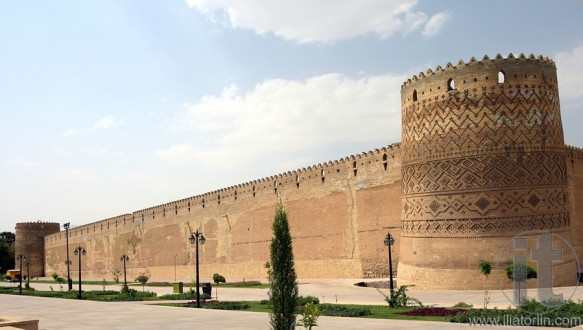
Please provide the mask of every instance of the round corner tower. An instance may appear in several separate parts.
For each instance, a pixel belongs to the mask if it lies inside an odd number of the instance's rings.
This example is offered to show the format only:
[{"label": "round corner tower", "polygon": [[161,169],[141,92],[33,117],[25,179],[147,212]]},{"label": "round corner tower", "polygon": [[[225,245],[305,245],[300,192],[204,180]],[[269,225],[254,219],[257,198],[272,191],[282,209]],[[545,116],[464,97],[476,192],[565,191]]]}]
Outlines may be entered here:
[{"label": "round corner tower", "polygon": [[[17,223],[15,230],[15,256],[23,255],[27,260],[23,263],[23,271],[26,276],[26,268],[25,264],[29,263],[30,277],[40,277],[45,276],[44,272],[45,258],[45,236],[55,233],[60,231],[60,223],[44,222],[39,221],[35,222]],[[16,261],[16,268],[20,267],[18,259]]]},{"label": "round corner tower", "polygon": [[[399,285],[413,284],[420,289],[484,289],[484,281],[476,279],[480,276],[478,264],[481,260],[495,262],[500,258],[499,251],[517,234],[537,230],[568,234],[569,224],[567,181],[563,133],[560,113],[556,69],[554,62],[548,58],[510,54],[506,59],[499,55],[494,60],[485,56],[481,62],[473,58],[467,64],[460,60],[456,66],[451,65],[414,76],[402,85],[402,234],[398,275]],[[561,262],[564,274],[570,274],[574,258],[567,258]],[[560,272],[554,274],[553,283],[558,286],[568,284]],[[488,286],[495,286],[495,281],[490,281]],[[503,263],[513,262],[507,258]]]}]

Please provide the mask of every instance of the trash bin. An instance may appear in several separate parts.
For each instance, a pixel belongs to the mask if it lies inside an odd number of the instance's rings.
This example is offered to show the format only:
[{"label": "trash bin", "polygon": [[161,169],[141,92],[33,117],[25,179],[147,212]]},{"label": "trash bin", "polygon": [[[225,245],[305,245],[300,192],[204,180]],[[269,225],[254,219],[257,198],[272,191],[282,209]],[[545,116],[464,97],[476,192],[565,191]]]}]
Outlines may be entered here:
[{"label": "trash bin", "polygon": [[212,287],[211,283],[207,283],[202,283],[202,290],[204,294],[209,294],[207,295],[212,296]]},{"label": "trash bin", "polygon": [[183,282],[176,282],[174,283],[173,284],[173,293],[183,293]]}]

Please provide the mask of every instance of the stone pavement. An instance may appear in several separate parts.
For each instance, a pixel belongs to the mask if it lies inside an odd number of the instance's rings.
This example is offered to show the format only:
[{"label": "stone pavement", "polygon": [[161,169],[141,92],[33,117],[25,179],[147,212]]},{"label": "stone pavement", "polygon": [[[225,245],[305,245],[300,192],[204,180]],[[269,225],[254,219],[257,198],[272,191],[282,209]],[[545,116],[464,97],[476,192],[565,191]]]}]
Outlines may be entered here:
[{"label": "stone pavement", "polygon": [[[14,316],[20,318],[32,318],[40,320],[39,329],[189,329],[193,328],[214,329],[269,329],[268,314],[262,313],[155,306],[143,303],[113,302],[97,302],[8,295],[0,295],[0,316]],[[300,294],[318,296],[323,303],[353,303],[377,305],[384,305],[383,296],[374,288],[358,287],[351,285],[361,280],[307,280],[301,279],[299,283]],[[470,326],[466,324],[454,324],[446,322],[387,320],[356,318],[320,317],[318,329],[388,329],[452,329]],[[484,291],[411,291],[410,295],[421,300],[426,305],[451,306],[460,301],[473,304],[477,307],[483,306]],[[267,289],[219,288],[219,300],[259,300],[267,298]],[[501,291],[495,290],[490,293],[490,307],[497,306],[504,308],[511,304]],[[172,292],[170,287],[147,287],[146,289],[162,294]],[[40,289],[48,289],[49,284],[31,283],[33,287]],[[102,289],[101,286],[87,286],[83,289]],[[575,300],[581,298],[579,290],[575,290]],[[499,329],[517,329],[514,327],[495,327]],[[52,289],[60,289],[57,283]]]}]

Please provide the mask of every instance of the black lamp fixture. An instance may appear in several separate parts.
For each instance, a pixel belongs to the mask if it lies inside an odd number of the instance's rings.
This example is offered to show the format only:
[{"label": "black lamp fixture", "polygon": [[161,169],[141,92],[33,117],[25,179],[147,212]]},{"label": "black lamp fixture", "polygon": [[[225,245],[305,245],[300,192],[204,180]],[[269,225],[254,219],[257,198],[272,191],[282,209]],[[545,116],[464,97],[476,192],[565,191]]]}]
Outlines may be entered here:
[{"label": "black lamp fixture", "polygon": [[84,247],[79,246],[74,250],[74,254],[79,257],[79,289],[78,298],[79,300],[82,299],[82,279],[81,281],[82,276],[81,271],[82,273],[81,261],[81,257],[82,255],[86,255],[86,251]]},{"label": "black lamp fixture", "polygon": [[393,281],[392,260],[391,250],[391,246],[395,244],[395,240],[390,233],[388,231],[387,235],[384,240],[384,245],[388,247],[389,265],[389,272],[390,284],[391,296],[393,293],[394,288]]},{"label": "black lamp fixture", "polygon": [[72,290],[73,282],[70,276],[70,266],[72,262],[71,261],[69,257],[69,236],[68,231],[70,227],[70,222],[66,223],[64,223],[63,226],[66,232],[66,247],[67,261],[66,259],[65,263],[67,266],[67,274],[68,290],[70,291]]},{"label": "black lamp fixture", "polygon": [[124,255],[121,256],[120,261],[121,262],[123,262],[124,266],[124,287],[127,287],[127,283],[126,268],[126,262],[130,261],[128,256],[124,254]]},{"label": "black lamp fixture", "polygon": [[20,276],[19,293],[21,296],[22,292],[22,276],[23,278],[22,272],[22,268],[23,262],[27,261],[26,260],[26,258],[24,255],[20,254],[21,255],[16,256],[16,259],[20,261],[20,272],[19,270]]},{"label": "black lamp fixture", "polygon": [[193,232],[189,238],[190,245],[191,244],[195,244],[196,248],[196,308],[200,308],[200,300],[199,281],[199,242],[201,243],[200,244],[204,244],[206,240],[203,234],[201,232],[200,234],[198,230],[194,233]]}]

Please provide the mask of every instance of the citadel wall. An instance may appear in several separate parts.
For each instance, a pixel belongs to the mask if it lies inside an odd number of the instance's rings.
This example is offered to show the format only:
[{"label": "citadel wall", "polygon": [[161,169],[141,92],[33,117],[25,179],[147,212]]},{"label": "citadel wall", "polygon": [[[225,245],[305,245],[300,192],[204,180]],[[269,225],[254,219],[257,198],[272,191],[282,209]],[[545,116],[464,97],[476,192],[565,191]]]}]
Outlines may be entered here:
[{"label": "citadel wall", "polygon": [[579,268],[578,272],[583,274],[583,203],[580,201],[583,201],[583,149],[574,147],[568,146],[566,150],[567,164],[567,186],[569,198],[570,211],[570,236],[569,242],[574,248],[578,258]]},{"label": "citadel wall", "polygon": [[[147,271],[155,280],[191,280],[194,273],[194,249],[188,242],[189,235],[198,229],[208,238],[200,251],[202,279],[209,280],[213,273],[222,273],[228,280],[264,278],[272,233],[271,226],[276,203],[281,199],[288,209],[297,273],[300,278],[367,278],[388,276],[387,250],[382,241],[389,230],[394,237],[393,270],[398,269],[399,285],[414,284],[416,289],[487,289],[511,286],[500,267],[487,279],[480,274],[477,264],[482,259],[509,265],[514,252],[505,254],[514,236],[526,232],[527,255],[537,243],[538,231],[550,231],[563,237],[566,241],[553,241],[553,248],[565,251],[564,258],[553,267],[553,286],[575,285],[577,272],[582,272],[577,256],[583,256],[583,198],[583,149],[564,146],[555,63],[547,58],[511,54],[505,58],[462,61],[422,73],[402,85],[403,141],[381,149],[249,182],[70,229],[70,251],[80,244],[88,250],[83,260],[83,278],[111,278],[112,270],[122,268],[121,255],[129,255],[128,278]],[[66,273],[65,231],[45,236],[45,273]],[[75,257],[71,268],[73,278],[78,268]]]},{"label": "citadel wall", "polygon": [[[206,236],[206,243],[200,247],[200,277],[209,280],[215,272],[224,275],[228,280],[266,278],[266,272],[263,266],[269,259],[269,246],[272,236],[272,222],[277,201],[282,199],[288,212],[297,273],[300,278],[352,278],[388,276],[387,250],[382,241],[389,229],[398,242],[393,249],[394,266],[398,257],[400,219],[401,155],[399,143],[381,149],[265,178],[77,227],[69,230],[69,248],[72,252],[77,245],[85,247],[88,254],[82,258],[82,277],[95,279],[110,278],[112,270],[123,268],[120,258],[123,254],[129,255],[128,278],[147,271],[154,279],[179,280],[188,281],[194,277],[194,247],[187,242],[190,234],[198,229]],[[66,237],[63,231],[45,237],[46,255],[46,273],[66,274]],[[76,277],[78,259],[73,258],[72,277]]]}]

